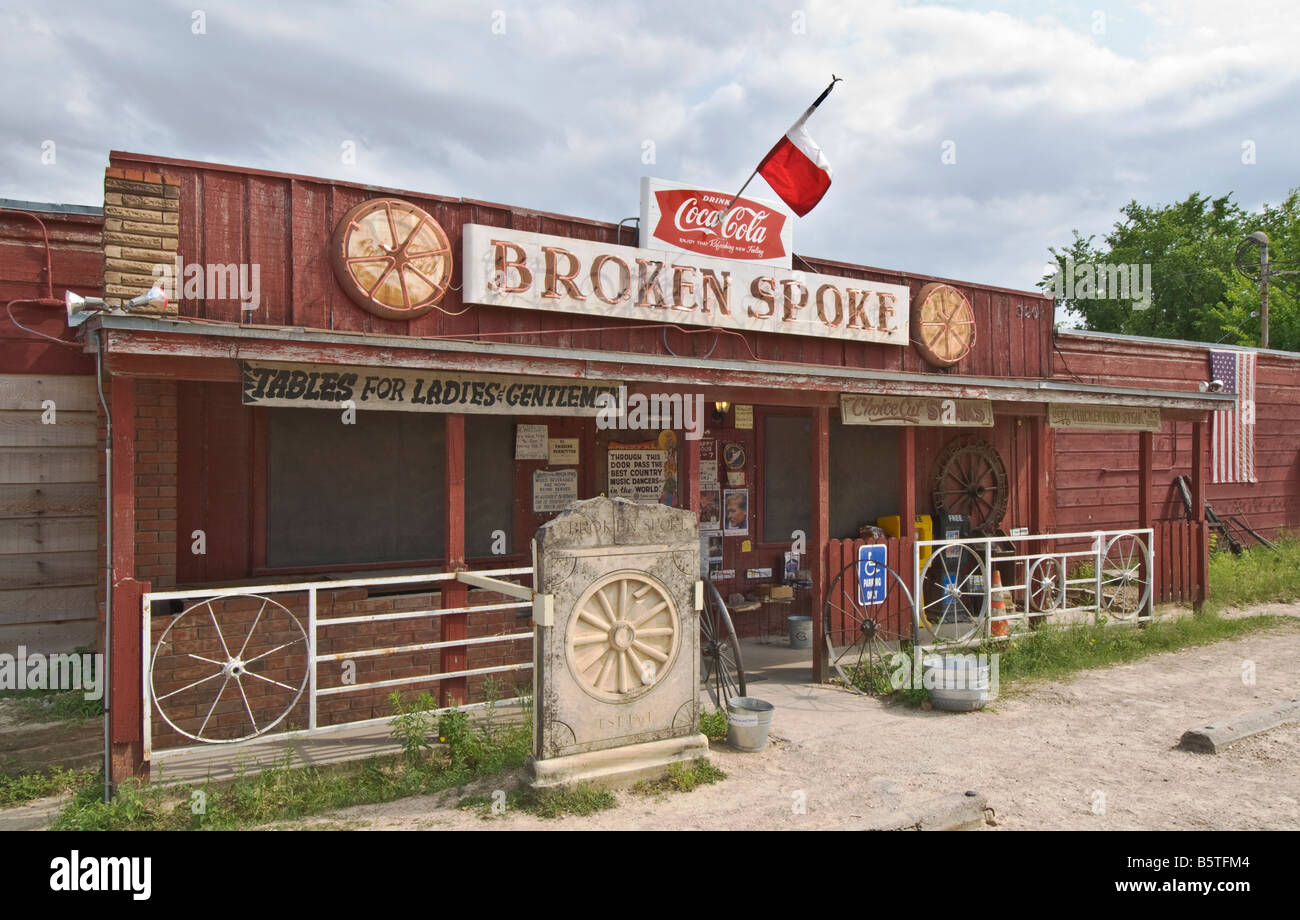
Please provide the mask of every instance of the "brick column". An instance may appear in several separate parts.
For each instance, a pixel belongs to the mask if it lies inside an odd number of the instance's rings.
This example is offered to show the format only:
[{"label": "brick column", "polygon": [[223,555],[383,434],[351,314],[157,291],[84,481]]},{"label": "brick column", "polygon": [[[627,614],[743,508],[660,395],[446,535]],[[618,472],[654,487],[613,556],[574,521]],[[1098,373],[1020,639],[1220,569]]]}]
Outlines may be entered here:
[{"label": "brick column", "polygon": [[104,259],[104,299],[110,308],[123,306],[129,300],[161,282],[170,302],[160,309],[138,308],[133,312],[177,313],[180,290],[173,272],[178,249],[180,198],[179,180],[156,173],[130,169],[110,168],[105,172],[103,249]]}]

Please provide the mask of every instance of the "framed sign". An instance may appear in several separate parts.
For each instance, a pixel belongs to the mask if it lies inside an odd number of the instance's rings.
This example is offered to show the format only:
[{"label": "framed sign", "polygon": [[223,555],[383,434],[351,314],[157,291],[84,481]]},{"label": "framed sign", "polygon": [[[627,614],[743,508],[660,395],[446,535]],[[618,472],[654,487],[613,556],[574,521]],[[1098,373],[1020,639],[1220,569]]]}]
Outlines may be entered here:
[{"label": "framed sign", "polygon": [[886,601],[887,589],[887,578],[885,569],[887,564],[887,544],[871,544],[859,547],[857,571],[858,591],[858,602],[863,605],[878,605]]}]

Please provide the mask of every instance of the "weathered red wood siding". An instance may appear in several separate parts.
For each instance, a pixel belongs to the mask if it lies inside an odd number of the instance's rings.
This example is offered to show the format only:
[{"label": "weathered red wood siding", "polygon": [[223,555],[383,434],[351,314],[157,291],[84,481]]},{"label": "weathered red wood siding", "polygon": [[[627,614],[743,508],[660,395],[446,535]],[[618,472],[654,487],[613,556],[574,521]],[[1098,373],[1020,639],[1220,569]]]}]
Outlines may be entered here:
[{"label": "weathered red wood siding", "polygon": [[[1256,404],[1256,484],[1215,484],[1207,480],[1207,499],[1219,514],[1236,514],[1265,535],[1300,528],[1300,357],[1262,352],[1258,357]],[[1137,522],[1138,442],[1137,434],[1058,431],[1055,491],[1059,526],[1079,529],[1133,525]],[[1197,383],[1209,378],[1208,345],[1100,338],[1069,334],[1059,336],[1058,378],[1090,383],[1196,391]],[[1173,483],[1177,475],[1191,475],[1191,421],[1167,421],[1154,439],[1153,464],[1154,520],[1184,519],[1184,505]]]},{"label": "weathered red wood siding", "polygon": [[[68,288],[84,296],[100,296],[103,288],[102,216],[29,211],[44,223],[49,236],[53,297],[61,299]],[[0,208],[0,305],[21,299],[49,297],[46,275],[46,253],[40,225],[28,215]],[[94,361],[75,347],[65,347],[32,335],[14,326],[7,313],[0,307],[0,373],[61,374],[84,374],[93,372]],[[25,327],[71,342],[75,333],[68,327],[63,307],[20,304],[12,305],[13,317]]]},{"label": "weathered red wood siding", "polygon": [[[477,223],[618,244],[618,224],[535,212],[492,203],[391,190],[334,181],[115,152],[109,157],[113,166],[162,172],[181,180],[180,257],[187,263],[256,263],[261,267],[261,309],[243,316],[243,322],[422,337],[465,336],[520,343],[662,355],[711,353],[711,357],[933,373],[913,348],[763,333],[722,336],[714,348],[713,337],[669,329],[667,349],[662,328],[632,321],[477,306],[460,313],[462,224]],[[366,199],[394,194],[431,212],[448,234],[455,260],[452,284],[439,310],[409,322],[379,319],[355,306],[337,284],[327,257],[328,244],[337,222],[349,208]],[[1003,377],[1037,377],[1051,374],[1051,301],[1036,294],[950,281],[967,294],[977,315],[978,333],[973,352],[954,369],[954,373]],[[935,278],[797,256],[794,267],[839,276],[907,285],[913,294]],[[237,300],[181,300],[180,315],[236,322],[242,321]],[[632,244],[632,231],[623,230],[622,243]],[[635,204],[635,190],[629,187],[627,207]]]}]

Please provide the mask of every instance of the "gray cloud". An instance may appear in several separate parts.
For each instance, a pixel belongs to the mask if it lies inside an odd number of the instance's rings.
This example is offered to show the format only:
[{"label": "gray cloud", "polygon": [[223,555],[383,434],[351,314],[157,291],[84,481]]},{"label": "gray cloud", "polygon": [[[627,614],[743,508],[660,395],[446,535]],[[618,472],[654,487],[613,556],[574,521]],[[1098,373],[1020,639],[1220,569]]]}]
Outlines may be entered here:
[{"label": "gray cloud", "polygon": [[[613,221],[636,212],[637,178],[647,174],[733,189],[835,71],[846,79],[809,126],[835,167],[834,185],[824,202],[795,228],[799,252],[1021,288],[1036,282],[1049,246],[1068,241],[1070,229],[1104,233],[1128,199],[1152,203],[1231,190],[1246,207],[1280,199],[1297,180],[1299,62],[1294,54],[1297,29],[1285,3],[1256,2],[1249,18],[1208,0],[1161,0],[1116,6],[1097,35],[1090,4],[945,4],[817,0],[792,9],[789,3],[480,2],[323,4],[205,3],[206,35],[192,34],[194,0],[188,4],[65,3],[55,12],[0,5],[5,91],[0,101],[0,196],[97,204],[107,151],[116,148],[474,197]],[[57,143],[57,163],[42,165],[41,144]],[[1257,164],[1241,163],[1242,142],[1256,143]],[[357,146],[356,166],[340,161],[341,143]],[[943,142],[956,143],[957,163],[940,163]],[[654,145],[655,163],[641,162],[648,141]]]}]

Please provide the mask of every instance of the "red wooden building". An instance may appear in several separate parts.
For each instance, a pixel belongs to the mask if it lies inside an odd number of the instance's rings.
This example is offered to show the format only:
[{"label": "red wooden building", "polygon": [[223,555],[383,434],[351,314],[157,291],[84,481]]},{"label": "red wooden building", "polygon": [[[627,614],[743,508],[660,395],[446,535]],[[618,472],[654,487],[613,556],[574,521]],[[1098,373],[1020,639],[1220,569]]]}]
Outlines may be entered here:
[{"label": "red wooden building", "polygon": [[[0,271],[7,297],[61,296],[64,287],[120,303],[153,284],[152,264],[175,265],[167,305],[94,316],[74,332],[52,308],[38,329],[83,344],[83,353],[7,328],[2,343],[5,375],[93,377],[97,360],[112,431],[111,512],[88,512],[111,526],[114,772],[136,771],[142,755],[142,635],[154,642],[184,600],[154,604],[154,625],[140,623],[141,593],[475,568],[528,567],[530,536],[569,499],[620,493],[718,514],[714,579],[725,595],[778,581],[797,531],[806,534],[799,565],[812,575],[808,607],[821,631],[822,593],[858,544],[860,527],[894,514],[904,521],[935,512],[936,470],[969,443],[1005,469],[1000,495],[970,505],[989,531],[1046,533],[1155,526],[1155,597],[1197,602],[1206,596],[1207,533],[1200,510],[1188,521],[1173,478],[1188,475],[1196,510],[1207,495],[1268,533],[1300,525],[1299,443],[1289,435],[1300,377],[1293,355],[1259,353],[1258,485],[1212,486],[1207,477],[1212,412],[1235,405],[1235,396],[1198,391],[1209,375],[1207,346],[1053,331],[1053,301],[1043,295],[795,255],[792,269],[746,266],[639,247],[629,227],[485,202],[114,151],[106,175],[104,217],[58,215],[48,261],[34,223],[3,214]],[[526,641],[493,652],[468,640],[516,629],[514,611],[491,612],[411,627],[392,644],[439,645],[436,650],[366,659],[361,668],[377,690],[321,711],[323,720],[382,714],[385,689],[421,673],[508,666],[529,656]],[[602,428],[599,398],[626,395],[703,401],[702,437],[669,418],[649,418],[649,431]],[[357,587],[329,595],[336,614],[403,608],[412,596]],[[454,609],[494,598],[444,581],[414,602]],[[444,702],[475,698],[481,674],[438,681]],[[32,423],[33,406],[2,405],[10,429]],[[892,559],[911,559],[911,539],[887,539]],[[84,244],[95,235],[101,272],[88,272]],[[813,673],[826,674],[822,643],[814,643]],[[156,723],[152,742],[183,740]],[[338,649],[374,635],[361,626]]]}]

